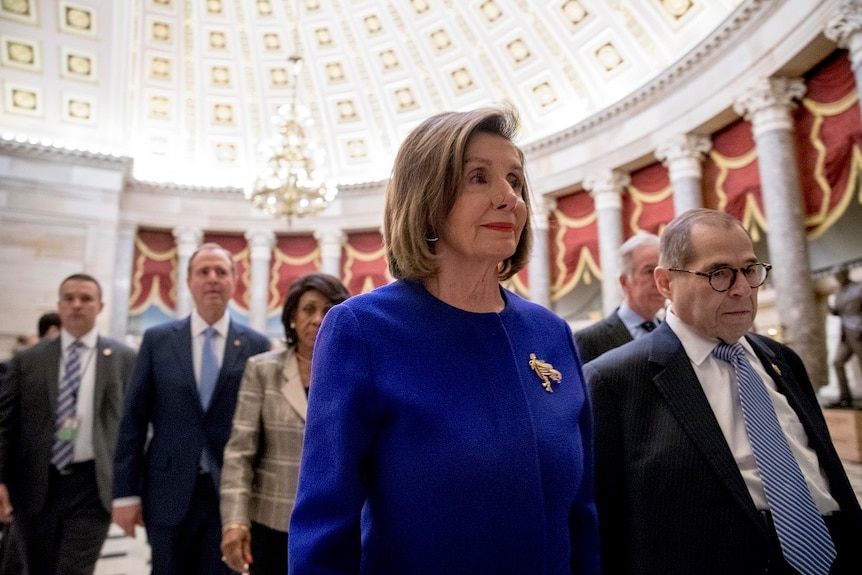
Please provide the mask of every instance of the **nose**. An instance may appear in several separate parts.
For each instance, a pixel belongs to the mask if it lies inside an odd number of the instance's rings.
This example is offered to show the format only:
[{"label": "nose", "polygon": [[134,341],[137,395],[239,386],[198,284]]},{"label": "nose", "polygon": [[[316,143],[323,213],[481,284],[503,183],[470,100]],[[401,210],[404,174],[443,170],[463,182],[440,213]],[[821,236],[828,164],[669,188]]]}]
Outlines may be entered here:
[{"label": "nose", "polygon": [[496,209],[503,210],[509,210],[514,209],[518,202],[523,200],[518,192],[506,181],[501,185],[492,198],[492,204]]},{"label": "nose", "polygon": [[728,288],[727,293],[732,296],[739,296],[743,297],[749,295],[753,289],[758,289],[751,287],[744,277],[740,270],[738,270],[734,275],[730,288]]}]

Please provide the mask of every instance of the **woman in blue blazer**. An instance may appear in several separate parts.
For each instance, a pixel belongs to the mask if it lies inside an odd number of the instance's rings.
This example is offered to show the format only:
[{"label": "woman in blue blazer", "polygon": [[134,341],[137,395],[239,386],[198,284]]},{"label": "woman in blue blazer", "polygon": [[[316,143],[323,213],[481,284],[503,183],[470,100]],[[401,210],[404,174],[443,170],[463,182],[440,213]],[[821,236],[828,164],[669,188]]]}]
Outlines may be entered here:
[{"label": "woman in blue blazer", "polygon": [[393,284],[347,300],[327,313],[316,343],[298,493],[290,524],[289,553],[290,573],[464,574],[562,574],[599,572],[598,532],[593,490],[590,408],[568,324],[548,310],[523,299],[500,286],[526,265],[530,247],[530,209],[522,153],[512,142],[518,119],[510,109],[482,109],[470,112],[440,114],[425,121],[409,135],[398,153],[386,197],[384,237]]}]

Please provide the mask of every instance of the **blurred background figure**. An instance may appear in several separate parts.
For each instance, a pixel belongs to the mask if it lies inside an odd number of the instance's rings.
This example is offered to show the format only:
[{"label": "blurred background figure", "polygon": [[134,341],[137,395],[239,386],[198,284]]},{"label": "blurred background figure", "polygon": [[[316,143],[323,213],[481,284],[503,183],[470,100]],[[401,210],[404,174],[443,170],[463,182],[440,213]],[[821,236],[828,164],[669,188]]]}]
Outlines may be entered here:
[{"label": "blurred background figure", "polygon": [[853,407],[854,403],[846,371],[846,364],[855,355],[858,361],[862,362],[862,284],[851,281],[848,268],[840,265],[834,272],[834,278],[838,284],[838,288],[834,295],[834,303],[830,307],[830,312],[840,317],[841,321],[841,338],[832,363],[835,370],[839,385],[839,397],[838,402],[830,407]]},{"label": "blurred background figure", "polygon": [[59,336],[62,325],[62,321],[58,312],[48,312],[40,316],[37,324],[38,330],[38,336],[40,340],[46,338]]},{"label": "blurred background figure", "polygon": [[287,570],[288,522],[295,498],[305,423],[312,356],[319,327],[328,310],[350,296],[339,280],[327,274],[315,273],[298,278],[290,288],[283,307],[282,318],[286,339],[286,349],[263,353],[248,360],[240,387],[231,436],[225,449],[221,489],[221,514],[223,526],[222,552],[229,567],[235,571],[254,575],[285,574]]},{"label": "blurred background figure", "polygon": [[658,264],[659,254],[659,236],[642,231],[635,234],[619,247],[618,256],[621,272],[618,279],[625,299],[612,314],[574,334],[581,361],[586,363],[608,351],[647,334],[662,322],[657,314],[665,305],[665,299],[656,286],[653,271]]},{"label": "blurred background figure", "polygon": [[384,236],[390,272],[399,281],[351,298],[331,310],[322,324],[316,347],[298,492],[290,524],[289,567],[291,573],[441,574],[448,573],[598,574],[598,527],[593,495],[590,410],[572,335],[567,323],[542,306],[525,300],[499,285],[527,265],[531,240],[529,197],[522,152],[512,141],[518,126],[513,110],[488,108],[460,113],[442,113],[423,121],[402,143],[389,181],[384,212]]}]

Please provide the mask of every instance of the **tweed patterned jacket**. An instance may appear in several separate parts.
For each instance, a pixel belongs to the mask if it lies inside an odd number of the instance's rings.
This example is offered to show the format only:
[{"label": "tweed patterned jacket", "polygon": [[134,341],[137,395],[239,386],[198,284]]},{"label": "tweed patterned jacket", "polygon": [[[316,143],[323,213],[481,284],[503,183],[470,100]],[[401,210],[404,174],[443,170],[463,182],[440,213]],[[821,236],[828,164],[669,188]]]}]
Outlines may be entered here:
[{"label": "tweed patterned jacket", "polygon": [[299,376],[297,360],[293,347],[286,350],[271,351],[253,357],[248,360],[240,387],[231,435],[225,449],[220,496],[220,511],[223,525],[236,522],[248,525],[253,521],[279,531],[287,531],[289,518],[294,505],[305,426],[307,398]]}]

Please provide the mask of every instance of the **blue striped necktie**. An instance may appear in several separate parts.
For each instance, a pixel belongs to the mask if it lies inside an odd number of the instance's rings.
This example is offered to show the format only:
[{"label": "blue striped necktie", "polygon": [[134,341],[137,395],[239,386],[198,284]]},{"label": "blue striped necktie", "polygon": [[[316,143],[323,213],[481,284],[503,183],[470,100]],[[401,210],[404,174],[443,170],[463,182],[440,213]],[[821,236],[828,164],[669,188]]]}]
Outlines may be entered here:
[{"label": "blue striped necktie", "polygon": [[80,350],[83,346],[82,342],[75,340],[67,349],[66,359],[62,378],[58,387],[58,393],[55,420],[55,435],[52,450],[51,464],[57,469],[62,470],[73,461],[74,440],[63,436],[61,432],[66,424],[75,417],[78,392],[82,377],[81,355]]},{"label": "blue striped necktie", "polygon": [[785,560],[803,575],[827,575],[837,554],[825,523],[814,503],[805,479],[781,428],[773,405],[763,382],[746,358],[744,349],[740,343],[730,345],[721,343],[713,349],[713,355],[719,359],[730,363],[736,373],[746,432],[749,439],[762,480],[764,490]]}]

